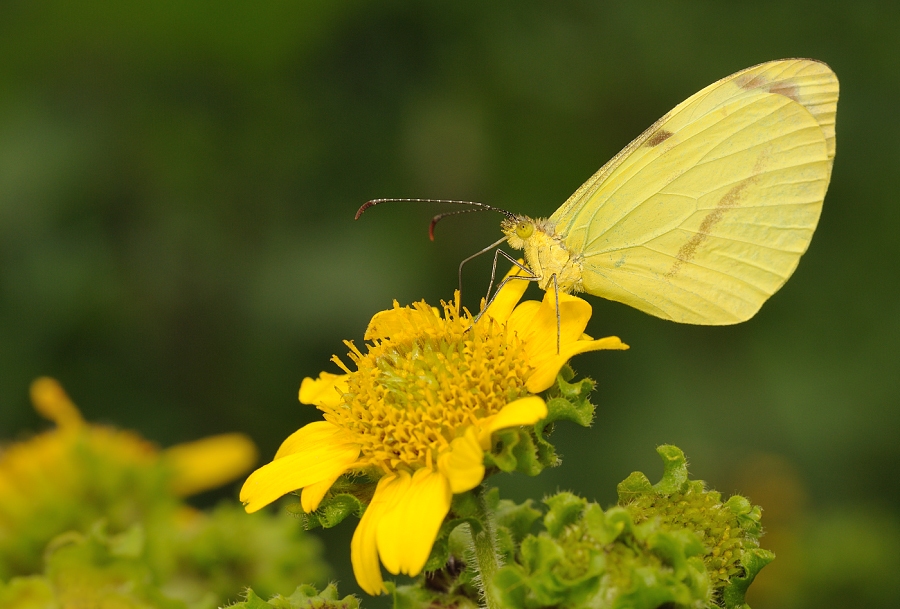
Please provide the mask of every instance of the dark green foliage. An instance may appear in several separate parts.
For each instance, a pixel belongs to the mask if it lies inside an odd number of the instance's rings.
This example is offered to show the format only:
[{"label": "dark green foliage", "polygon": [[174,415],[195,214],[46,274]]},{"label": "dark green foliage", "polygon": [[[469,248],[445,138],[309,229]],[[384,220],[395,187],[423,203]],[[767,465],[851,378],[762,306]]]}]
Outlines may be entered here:
[{"label": "dark green foliage", "polygon": [[84,534],[73,532],[59,536],[48,546],[45,556],[45,568],[42,574],[14,578],[4,585],[0,581],[0,605],[6,609],[30,609],[34,607],[115,607],[119,609],[213,609],[211,598],[189,604],[172,598],[163,593],[154,580],[154,574],[145,558],[144,531],[138,524],[118,535],[109,535],[101,524]]},{"label": "dark green foliage", "polygon": [[[559,493],[544,500],[547,510],[543,515],[528,503],[520,505],[500,499],[496,490],[487,493],[487,506],[496,519],[497,549],[505,563],[491,583],[508,609],[576,608],[617,609],[697,608],[722,607],[729,609],[745,608],[744,594],[758,571],[772,559],[772,554],[758,548],[760,510],[738,495],[723,503],[719,494],[705,489],[702,482],[689,480],[684,456],[676,447],[664,446],[658,449],[666,470],[655,486],[642,474],[634,473],[619,485],[620,504],[607,510],[572,493]],[[466,544],[468,529],[462,526],[447,534],[447,566],[419,580],[419,584],[398,589],[405,607],[470,605],[478,601],[471,565],[472,556]],[[470,514],[466,526],[481,526]],[[537,521],[543,525],[537,534],[531,531]]]}]

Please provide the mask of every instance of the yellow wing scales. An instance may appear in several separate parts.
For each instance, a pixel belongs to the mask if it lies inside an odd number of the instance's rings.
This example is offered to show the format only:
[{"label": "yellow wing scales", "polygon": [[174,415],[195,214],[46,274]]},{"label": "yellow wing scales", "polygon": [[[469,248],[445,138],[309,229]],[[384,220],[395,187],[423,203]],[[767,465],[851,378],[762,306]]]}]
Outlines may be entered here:
[{"label": "yellow wing scales", "polygon": [[809,243],[817,223],[831,171],[835,151],[834,122],[838,92],[837,78],[825,64],[811,60],[780,60],[749,68],[712,84],[677,106],[600,169],[548,221],[569,251],[582,261],[583,291],[622,302],[659,317],[695,324],[727,324],[747,320],[789,277]]}]

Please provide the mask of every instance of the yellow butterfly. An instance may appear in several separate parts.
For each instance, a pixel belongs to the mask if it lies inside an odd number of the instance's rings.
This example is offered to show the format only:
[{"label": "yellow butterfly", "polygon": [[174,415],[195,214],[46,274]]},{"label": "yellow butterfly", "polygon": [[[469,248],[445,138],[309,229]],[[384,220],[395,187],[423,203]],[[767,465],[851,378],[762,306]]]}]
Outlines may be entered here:
[{"label": "yellow butterfly", "polygon": [[[523,249],[529,275],[516,277],[536,281],[541,289],[588,293],[627,304],[652,315],[683,323],[714,325],[732,324],[747,320],[791,277],[816,228],[831,173],[835,151],[835,118],[838,89],[837,77],[825,63],[808,59],[788,59],[768,62],[737,72],[699,91],[661,118],[608,162],[547,219],[532,219],[479,203],[450,201],[501,212],[507,216],[500,226],[505,237],[479,254],[507,241],[513,249]],[[378,199],[362,205],[356,217],[370,206],[385,201],[423,201],[419,199]],[[431,228],[444,216],[476,210],[468,209],[435,216]]]},{"label": "yellow butterfly", "polygon": [[624,303],[658,317],[684,323],[715,325],[733,324],[749,319],[789,278],[809,244],[819,218],[835,155],[835,118],[839,81],[826,64],[810,59],[789,59],[764,63],[733,74],[699,91],[661,118],[602,167],[549,218],[534,220],[524,216],[507,217],[501,227],[511,248],[524,249],[526,263],[543,290],[554,282],[562,292],[585,292]]}]

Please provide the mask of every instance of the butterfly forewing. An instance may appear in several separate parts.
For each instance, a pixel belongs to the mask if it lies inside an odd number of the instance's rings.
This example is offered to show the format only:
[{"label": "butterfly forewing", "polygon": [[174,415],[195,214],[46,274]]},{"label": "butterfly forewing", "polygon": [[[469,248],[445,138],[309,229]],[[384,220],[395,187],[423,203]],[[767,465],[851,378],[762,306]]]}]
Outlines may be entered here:
[{"label": "butterfly forewing", "polygon": [[810,60],[782,60],[750,68],[711,85],[676,107],[601,169],[550,218],[571,252],[582,255],[584,291],[628,304],[653,315],[685,323],[726,324],[747,320],[790,276],[807,247],[818,220],[834,157],[834,120],[838,82],[826,65]]}]

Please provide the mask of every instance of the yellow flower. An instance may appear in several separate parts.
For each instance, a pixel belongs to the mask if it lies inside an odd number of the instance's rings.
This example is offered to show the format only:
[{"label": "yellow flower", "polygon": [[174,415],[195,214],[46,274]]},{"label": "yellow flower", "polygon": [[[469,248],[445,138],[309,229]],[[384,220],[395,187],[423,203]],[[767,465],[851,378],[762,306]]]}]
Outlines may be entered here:
[{"label": "yellow flower", "polygon": [[255,471],[244,484],[240,497],[252,513],[287,493],[301,489],[301,507],[308,512],[314,511],[335,481],[344,473],[365,473],[381,479],[351,541],[351,559],[359,586],[372,595],[385,591],[378,560],[392,573],[418,574],[424,567],[454,494],[472,490],[485,478],[484,451],[490,450],[492,433],[501,429],[534,424],[548,415],[544,400],[535,394],[551,388],[561,367],[575,354],[598,349],[628,349],[617,337],[594,340],[583,333],[592,310],[588,303],[570,295],[559,295],[559,354],[557,350],[557,307],[552,292],[545,295],[543,302],[527,301],[517,305],[527,285],[525,281],[509,281],[478,323],[456,305],[442,304],[444,313],[422,302],[381,312],[373,317],[366,332],[366,354],[347,341],[355,371],[351,371],[339,358],[332,358],[346,374],[321,373],[318,379],[305,378],[300,387],[299,400],[323,410],[325,420],[306,425],[285,440],[272,462]]},{"label": "yellow flower", "polygon": [[[90,522],[100,514],[112,518],[106,511],[135,495],[135,479],[155,480],[156,471],[167,472],[161,494],[186,495],[213,488],[236,478],[249,470],[256,461],[256,447],[244,434],[224,434],[159,451],[154,445],[132,432],[87,423],[58,382],[45,376],[34,381],[31,387],[31,397],[36,411],[56,424],[55,428],[24,441],[11,444],[0,451],[0,575],[4,572],[3,560],[16,537],[38,526],[42,532],[34,533],[35,547],[41,550],[49,537]],[[139,506],[117,509],[116,514],[124,518],[143,509]]]},{"label": "yellow flower", "polygon": [[250,469],[257,460],[256,446],[246,435],[238,433],[221,434],[173,446],[158,452],[155,446],[131,432],[86,423],[75,405],[58,382],[50,377],[40,377],[33,382],[29,393],[36,411],[56,424],[57,428],[39,435],[28,442],[12,445],[0,457],[0,490],[12,482],[12,470],[26,469],[48,473],[59,467],[73,465],[70,458],[64,456],[76,442],[87,442],[92,451],[113,461],[147,464],[162,460],[172,472],[170,486],[175,495],[187,496],[218,487],[233,480]]}]

